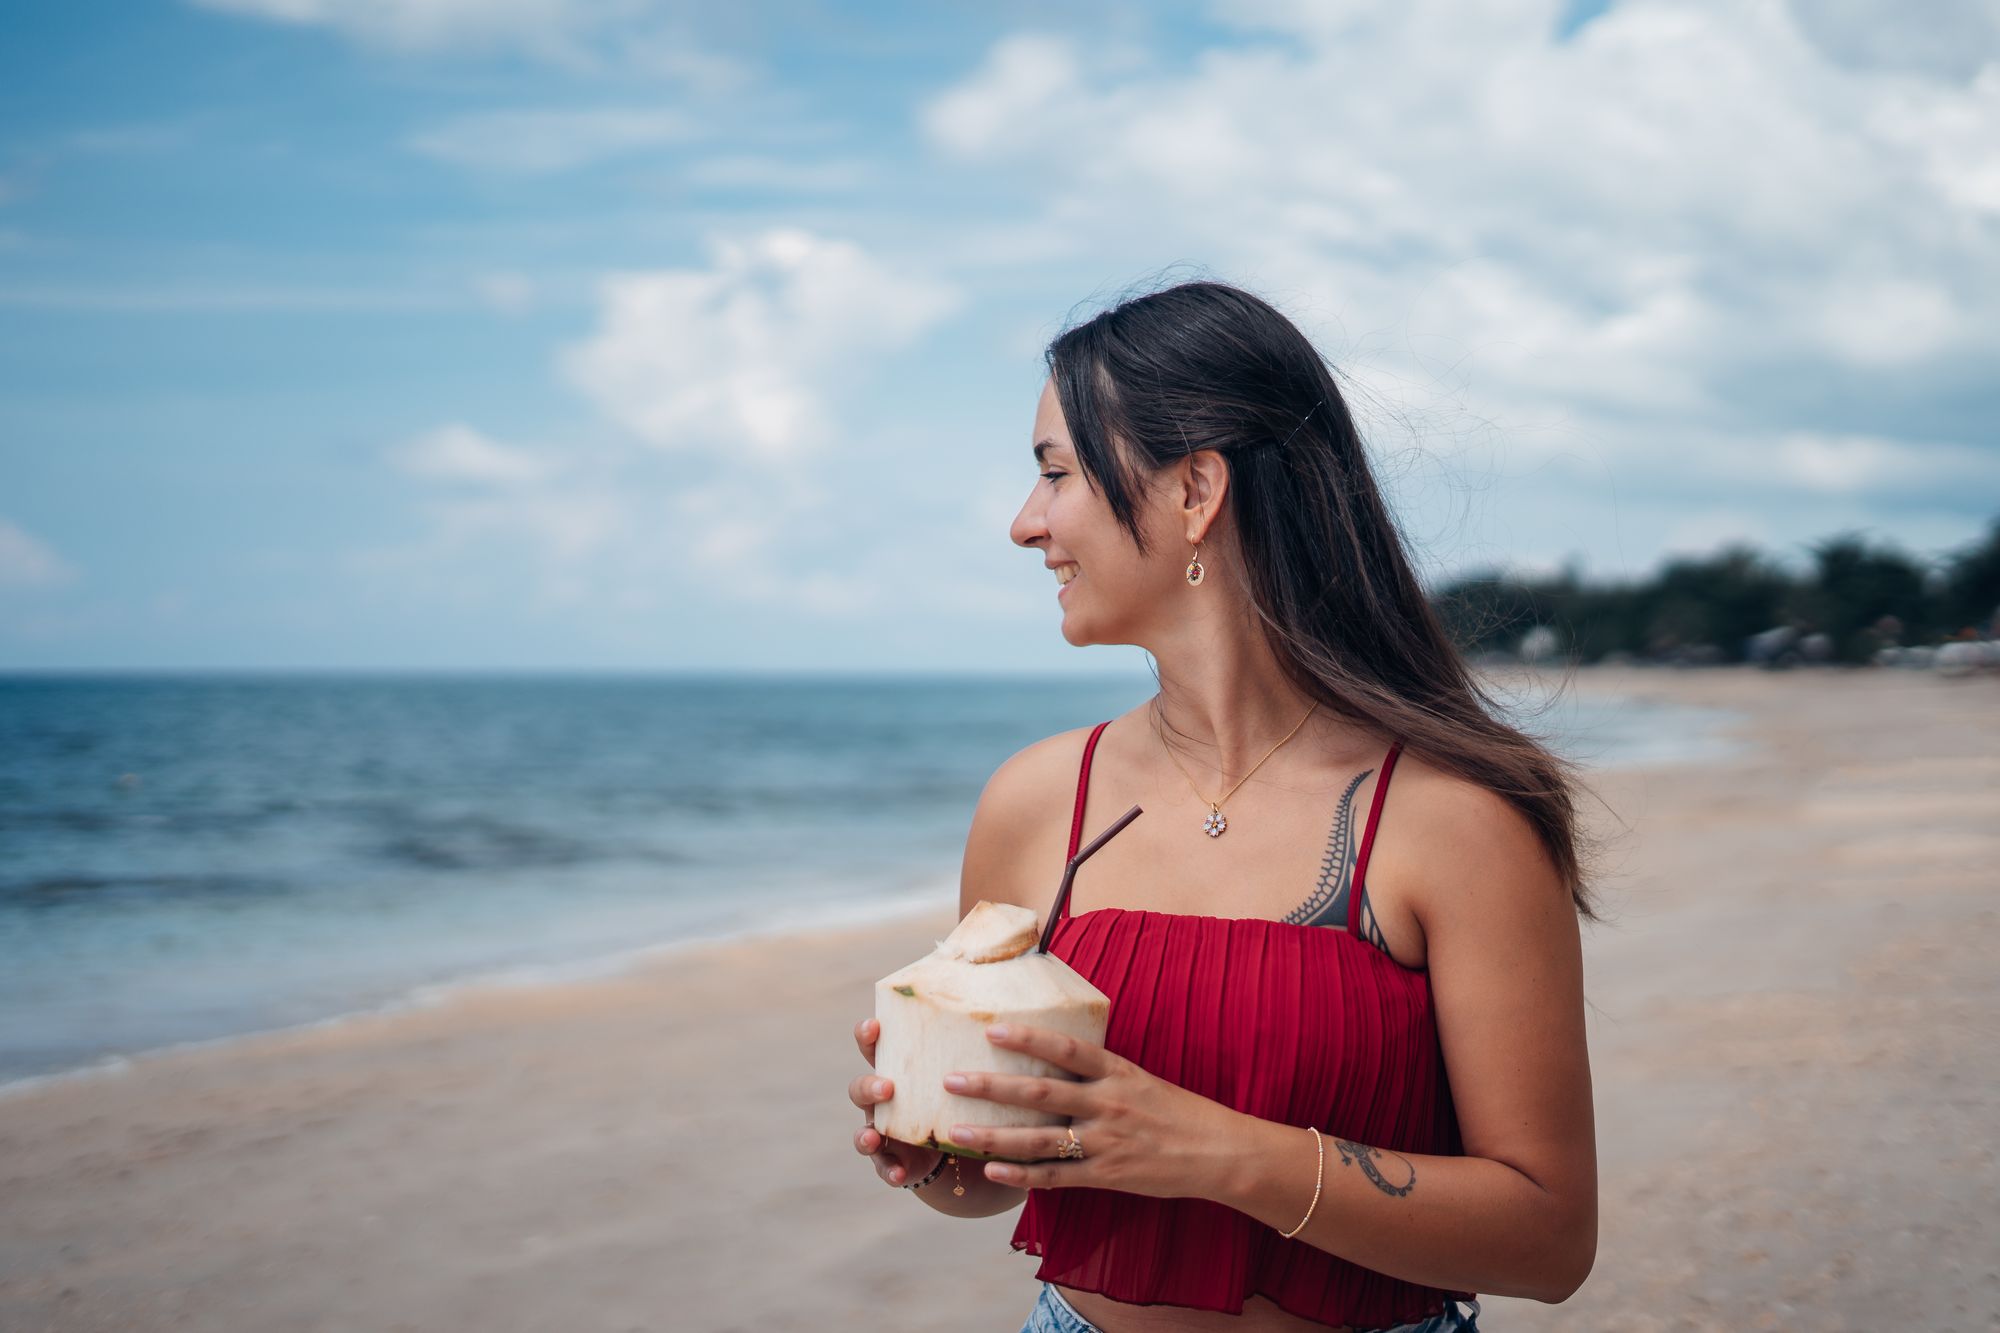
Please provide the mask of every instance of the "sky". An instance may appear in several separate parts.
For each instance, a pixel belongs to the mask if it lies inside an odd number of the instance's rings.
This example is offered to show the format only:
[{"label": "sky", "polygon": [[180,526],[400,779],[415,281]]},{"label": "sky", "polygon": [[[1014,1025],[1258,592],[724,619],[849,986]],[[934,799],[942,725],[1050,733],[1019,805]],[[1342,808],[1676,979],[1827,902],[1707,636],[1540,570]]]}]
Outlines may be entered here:
[{"label": "sky", "polygon": [[2000,0],[1926,0],[1921,26],[1891,0],[1394,0],[972,5],[519,0],[103,0],[16,8],[0,56],[0,669],[1132,670],[1138,649],[1067,645],[1049,571],[1007,529],[1036,480],[1030,434],[1049,338],[1126,295],[1197,277],[1242,284],[1297,320],[1335,367],[1417,566],[1432,581],[1477,568],[1638,579],[1667,559],[1746,541],[1802,568],[1812,543],[1851,530],[1931,558],[1976,538],[2000,504]]}]

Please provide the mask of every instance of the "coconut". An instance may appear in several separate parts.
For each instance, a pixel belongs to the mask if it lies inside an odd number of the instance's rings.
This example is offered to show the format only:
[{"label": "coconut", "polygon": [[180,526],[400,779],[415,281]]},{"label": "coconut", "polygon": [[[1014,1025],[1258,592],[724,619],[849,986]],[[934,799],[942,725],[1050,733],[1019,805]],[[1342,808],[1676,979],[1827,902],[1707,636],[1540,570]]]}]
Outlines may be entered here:
[{"label": "coconut", "polygon": [[979,900],[930,954],[875,982],[875,1013],[880,1026],[875,1052],[875,1072],[894,1081],[891,1098],[874,1106],[874,1126],[883,1136],[977,1158],[1005,1157],[952,1143],[948,1132],[954,1123],[996,1128],[1066,1125],[1070,1117],[1052,1111],[951,1093],[941,1082],[946,1073],[985,1071],[1081,1081],[1082,1076],[1042,1059],[994,1044],[984,1033],[995,1022],[1018,1023],[1103,1044],[1108,1022],[1109,998],[1056,955],[1036,947],[1041,930],[1036,913],[1025,906]]}]

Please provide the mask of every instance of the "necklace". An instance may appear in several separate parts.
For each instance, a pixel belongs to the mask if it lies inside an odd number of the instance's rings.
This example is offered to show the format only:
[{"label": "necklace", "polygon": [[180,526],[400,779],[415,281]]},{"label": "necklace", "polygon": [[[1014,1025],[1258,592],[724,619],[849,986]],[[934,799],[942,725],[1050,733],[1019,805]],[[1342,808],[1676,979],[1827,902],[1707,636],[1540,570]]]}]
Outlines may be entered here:
[{"label": "necklace", "polygon": [[[1158,726],[1160,737],[1171,761],[1197,797],[1210,806],[1210,813],[1204,818],[1204,832],[1212,838],[1221,836],[1228,826],[1221,806],[1274,752],[1293,736],[1318,707],[1317,700],[1299,723],[1262,758],[1218,799],[1210,800],[1201,793],[1173,753],[1171,746],[1167,744],[1163,726]],[[1157,695],[1152,703],[1156,724],[1160,721]]]}]

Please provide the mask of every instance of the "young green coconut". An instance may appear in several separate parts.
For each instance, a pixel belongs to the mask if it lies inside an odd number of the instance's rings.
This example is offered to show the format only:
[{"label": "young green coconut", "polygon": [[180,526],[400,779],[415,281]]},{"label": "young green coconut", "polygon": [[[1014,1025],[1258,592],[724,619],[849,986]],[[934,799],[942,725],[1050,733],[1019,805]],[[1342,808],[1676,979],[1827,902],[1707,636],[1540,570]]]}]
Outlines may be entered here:
[{"label": "young green coconut", "polygon": [[1046,926],[1024,905],[979,900],[930,954],[875,982],[875,1013],[879,1023],[874,1070],[893,1082],[894,1095],[874,1107],[873,1125],[882,1136],[980,1159],[1000,1156],[950,1142],[948,1129],[955,1123],[1002,1129],[1067,1124],[1069,1117],[1060,1113],[952,1093],[943,1088],[943,1075],[955,1071],[982,1071],[1078,1080],[1080,1076],[1040,1058],[994,1045],[984,1034],[989,1023],[1019,1023],[1102,1044],[1108,1027],[1109,997],[1046,948],[1078,866],[1141,811],[1136,805],[1069,862]]}]

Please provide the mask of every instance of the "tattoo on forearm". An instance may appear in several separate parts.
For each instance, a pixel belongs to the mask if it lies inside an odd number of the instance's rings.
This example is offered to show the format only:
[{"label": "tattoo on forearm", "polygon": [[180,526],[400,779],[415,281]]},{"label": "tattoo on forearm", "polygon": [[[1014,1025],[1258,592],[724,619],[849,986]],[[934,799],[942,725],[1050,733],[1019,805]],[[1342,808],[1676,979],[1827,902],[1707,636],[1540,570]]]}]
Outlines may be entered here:
[{"label": "tattoo on forearm", "polygon": [[1384,1177],[1374,1160],[1384,1155],[1380,1150],[1348,1140],[1334,1138],[1343,1165],[1358,1163],[1371,1181],[1385,1193],[1398,1196],[1407,1195],[1414,1186],[1416,1175],[1413,1164],[1396,1154],[1387,1154],[1401,1161],[1408,1172],[1408,1181],[1400,1186],[1391,1183]]}]

